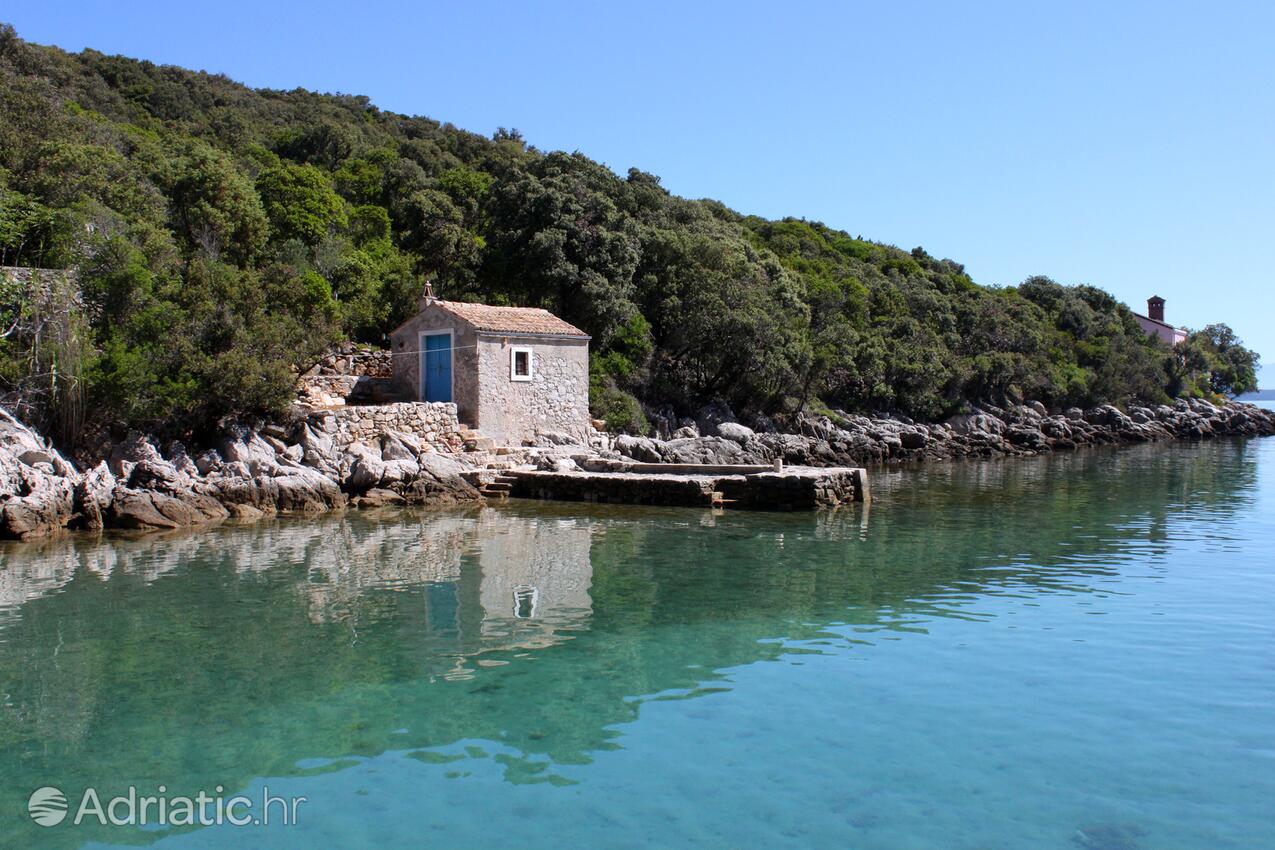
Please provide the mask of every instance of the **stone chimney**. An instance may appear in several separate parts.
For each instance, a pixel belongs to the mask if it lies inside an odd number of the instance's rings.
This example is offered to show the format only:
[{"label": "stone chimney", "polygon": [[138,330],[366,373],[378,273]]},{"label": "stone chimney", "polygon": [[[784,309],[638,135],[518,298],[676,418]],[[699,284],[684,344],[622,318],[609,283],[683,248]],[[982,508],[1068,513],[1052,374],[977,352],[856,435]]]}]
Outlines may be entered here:
[{"label": "stone chimney", "polygon": [[1160,322],[1164,322],[1164,310],[1165,300],[1158,296],[1152,296],[1147,300],[1148,317],[1153,320]]},{"label": "stone chimney", "polygon": [[432,280],[426,279],[423,292],[418,302],[418,311],[423,310],[437,300],[433,288]]}]

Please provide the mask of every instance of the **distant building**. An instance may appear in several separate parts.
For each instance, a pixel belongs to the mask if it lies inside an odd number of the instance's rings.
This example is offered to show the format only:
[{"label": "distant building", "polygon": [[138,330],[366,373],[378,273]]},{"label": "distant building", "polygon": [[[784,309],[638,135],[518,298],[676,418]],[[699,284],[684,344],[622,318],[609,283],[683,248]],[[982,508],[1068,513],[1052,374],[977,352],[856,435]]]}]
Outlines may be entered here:
[{"label": "distant building", "polygon": [[1169,325],[1164,319],[1164,310],[1165,300],[1158,296],[1153,296],[1147,300],[1147,315],[1133,314],[1142,328],[1150,335],[1156,336],[1170,345],[1174,346],[1184,341],[1187,336],[1187,330]]},{"label": "distant building", "polygon": [[395,388],[401,393],[424,402],[455,402],[460,420],[501,445],[518,445],[543,433],[565,434],[584,443],[590,426],[588,403],[588,334],[543,309],[486,305],[436,299],[428,284],[417,314],[390,334]]}]

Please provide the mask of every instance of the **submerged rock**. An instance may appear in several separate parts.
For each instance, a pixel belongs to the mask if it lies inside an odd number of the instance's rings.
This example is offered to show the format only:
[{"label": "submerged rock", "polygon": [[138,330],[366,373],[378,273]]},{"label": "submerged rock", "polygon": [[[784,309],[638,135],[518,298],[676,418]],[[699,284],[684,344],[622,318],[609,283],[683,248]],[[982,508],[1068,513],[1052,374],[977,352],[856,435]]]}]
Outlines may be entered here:
[{"label": "submerged rock", "polygon": [[391,490],[378,488],[374,488],[354,499],[354,504],[359,507],[380,507],[390,505],[402,504],[406,501],[401,495]]},{"label": "submerged rock", "polygon": [[1097,824],[1085,826],[1077,829],[1071,839],[1073,844],[1085,850],[1140,850],[1145,831],[1135,824],[1119,823],[1121,824]]}]

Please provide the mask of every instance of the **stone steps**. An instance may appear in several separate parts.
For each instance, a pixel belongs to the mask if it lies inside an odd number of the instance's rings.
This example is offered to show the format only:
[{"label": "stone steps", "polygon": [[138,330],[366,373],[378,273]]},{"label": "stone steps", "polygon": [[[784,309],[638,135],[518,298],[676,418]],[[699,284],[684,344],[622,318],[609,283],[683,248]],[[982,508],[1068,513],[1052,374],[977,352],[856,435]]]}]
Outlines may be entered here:
[{"label": "stone steps", "polygon": [[463,445],[462,459],[470,465],[491,470],[506,470],[534,461],[539,455],[540,450],[533,447],[497,445],[494,438],[485,436],[478,430],[470,426],[462,424],[457,433]]},{"label": "stone steps", "polygon": [[480,491],[485,495],[497,497],[503,499],[511,495],[517,480],[516,476],[503,472],[498,472],[494,478],[484,483]]},{"label": "stone steps", "polygon": [[479,491],[484,497],[503,499],[508,498],[512,489],[510,485],[500,482],[489,482],[479,485]]},{"label": "stone steps", "polygon": [[498,470],[486,467],[467,470],[461,474],[463,478],[478,489],[480,493],[486,497],[504,499],[511,494],[516,478]]},{"label": "stone steps", "polygon": [[494,438],[486,436],[479,430],[467,425],[461,424],[458,431],[459,437],[470,450],[491,452],[498,455],[525,455],[532,447],[517,445],[499,445]]}]

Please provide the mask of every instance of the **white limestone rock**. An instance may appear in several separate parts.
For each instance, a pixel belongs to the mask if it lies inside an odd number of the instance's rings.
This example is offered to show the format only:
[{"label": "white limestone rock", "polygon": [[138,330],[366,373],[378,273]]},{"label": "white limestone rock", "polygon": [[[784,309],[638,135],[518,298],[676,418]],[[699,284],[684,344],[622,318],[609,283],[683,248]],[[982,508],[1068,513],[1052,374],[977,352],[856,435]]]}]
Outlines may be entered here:
[{"label": "white limestone rock", "polygon": [[748,440],[755,436],[755,432],[750,428],[744,425],[734,422],[722,422],[717,427],[718,436],[742,445],[746,444]]}]

